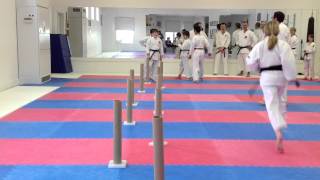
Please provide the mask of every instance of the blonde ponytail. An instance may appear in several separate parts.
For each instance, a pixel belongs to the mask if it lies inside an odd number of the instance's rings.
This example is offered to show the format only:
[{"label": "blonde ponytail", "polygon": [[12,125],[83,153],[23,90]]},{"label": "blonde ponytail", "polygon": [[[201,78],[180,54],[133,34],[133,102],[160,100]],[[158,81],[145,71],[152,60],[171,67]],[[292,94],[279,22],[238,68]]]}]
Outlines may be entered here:
[{"label": "blonde ponytail", "polygon": [[268,42],[268,49],[271,50],[275,47],[278,42],[278,38],[277,37],[279,33],[279,23],[275,21],[271,21],[267,23],[264,28],[265,35],[269,37]]}]

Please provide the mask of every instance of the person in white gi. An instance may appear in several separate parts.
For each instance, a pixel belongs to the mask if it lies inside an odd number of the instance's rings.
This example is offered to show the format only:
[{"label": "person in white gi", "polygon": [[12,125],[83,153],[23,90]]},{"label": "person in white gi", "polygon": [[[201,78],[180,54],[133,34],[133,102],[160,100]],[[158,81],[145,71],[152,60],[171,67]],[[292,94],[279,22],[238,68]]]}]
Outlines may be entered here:
[{"label": "person in white gi", "polygon": [[261,23],[257,22],[255,25],[255,29],[254,32],[257,38],[258,42],[262,41],[264,38],[264,33],[261,27]]},{"label": "person in white gi", "polygon": [[[279,30],[278,39],[282,40],[290,44],[290,31],[288,27],[283,23],[285,19],[285,15],[284,13],[280,11],[276,11],[273,16],[273,20],[277,21],[279,24]],[[288,100],[287,91],[285,91],[282,98],[287,104]],[[287,86],[286,89],[288,88]]]},{"label": "person in white gi", "polygon": [[[245,67],[246,59],[249,53],[252,48],[257,42],[257,38],[254,33],[250,30],[248,28],[248,22],[249,21],[245,20],[243,21],[242,22],[242,30],[239,32],[238,37],[238,47],[239,45],[238,54],[238,65],[240,73],[237,75],[242,76],[243,76],[246,69]],[[250,75],[250,71],[247,71],[247,77],[251,76]]]},{"label": "person in white gi", "polygon": [[184,37],[183,44],[181,45],[179,45],[180,51],[180,59],[181,59],[179,68],[179,72],[178,79],[181,79],[182,74],[184,73],[187,78],[190,79],[191,79],[191,71],[189,63],[189,54],[191,45],[190,34],[188,31],[183,31],[183,39]]},{"label": "person in white gi", "polygon": [[176,37],[173,42],[174,46],[175,46],[175,50],[176,58],[179,59],[180,57],[180,46],[182,45],[183,41],[183,37],[182,37],[180,32],[178,32]]},{"label": "person in white gi", "polygon": [[314,64],[316,48],[316,44],[314,42],[314,36],[311,34],[308,35],[308,40],[305,47],[304,52],[304,79],[307,80],[307,79],[312,80],[314,77]]},{"label": "person in white gi", "polygon": [[277,36],[279,33],[279,25],[276,21],[272,21],[267,23],[264,29],[266,37],[265,39],[257,44],[250,53],[246,60],[247,64],[247,68],[253,71],[261,71],[260,81],[260,85],[262,89],[267,110],[269,119],[274,130],[276,135],[276,139],[277,149],[279,153],[284,153],[283,142],[283,138],[282,129],[288,127],[285,118],[286,108],[286,104],[281,97],[285,92],[287,90],[286,87],[289,81],[296,81],[296,86],[299,86],[299,83],[296,79],[296,65],[294,56],[292,51],[290,45],[286,42],[277,38]]},{"label": "person in white gi", "polygon": [[238,41],[239,35],[238,35],[241,30],[241,24],[240,23],[236,23],[235,26],[236,26],[236,30],[232,33],[232,44],[233,46],[237,46],[238,45]]},{"label": "person in white gi", "polygon": [[224,75],[228,75],[228,55],[229,57],[228,48],[229,47],[231,38],[229,32],[226,31],[226,25],[225,23],[221,23],[220,26],[220,31],[217,32],[216,37],[216,48],[217,50],[215,58],[215,66],[214,75],[217,75],[219,70],[220,61],[222,60],[223,61],[224,71]]},{"label": "person in white gi", "polygon": [[[201,22],[197,22],[197,23],[194,24],[198,24],[201,28],[201,30],[200,35],[205,37],[209,43],[209,39],[207,35],[204,31],[203,24]],[[191,30],[190,33],[190,38],[192,42],[192,38],[193,39],[195,35],[195,31],[193,30]],[[211,56],[212,52],[212,49],[210,45],[207,50],[209,56]]]},{"label": "person in white gi", "polygon": [[146,51],[147,57],[151,62],[151,81],[155,82],[157,79],[158,69],[157,69],[164,54],[162,41],[159,37],[159,33],[158,30],[154,29],[153,29],[151,33],[152,38],[151,36],[150,40],[149,38],[146,44]]},{"label": "person in white gi", "polygon": [[285,14],[283,12],[279,11],[278,11],[274,13],[273,20],[277,21],[279,23],[279,27],[280,31],[278,37],[281,40],[285,41],[290,44],[290,31],[288,27],[283,23],[285,18]]},{"label": "person in white gi", "polygon": [[296,34],[296,28],[292,27],[291,29],[290,27],[290,33],[291,37],[290,38],[290,43],[289,43],[293,52],[293,53],[295,57],[295,59],[296,59],[300,58],[298,56],[298,52],[297,52],[299,44],[299,40]]},{"label": "person in white gi", "polygon": [[201,27],[200,25],[196,23],[194,26],[194,29],[195,35],[192,40],[191,42],[189,58],[192,58],[193,70],[193,81],[194,83],[198,83],[201,80],[203,80],[203,74],[204,70],[203,63],[205,56],[205,50],[209,48],[209,43],[207,39],[202,35],[200,34],[201,32]]},{"label": "person in white gi", "polygon": [[241,24],[239,23],[235,23],[236,29],[232,34],[232,56],[235,57],[237,56],[238,49],[235,47],[238,47],[239,42],[238,44],[239,33],[241,30]]},{"label": "person in white gi", "polygon": [[[150,75],[151,74],[150,69],[150,65],[149,60],[147,57],[144,64],[144,79],[145,81],[149,81]],[[151,37],[151,33],[153,30],[152,28],[150,31],[150,34],[144,38],[145,39],[139,41],[140,45],[144,47],[145,48],[146,48],[146,44],[147,42]],[[147,66],[149,63],[149,73],[147,76]]]}]

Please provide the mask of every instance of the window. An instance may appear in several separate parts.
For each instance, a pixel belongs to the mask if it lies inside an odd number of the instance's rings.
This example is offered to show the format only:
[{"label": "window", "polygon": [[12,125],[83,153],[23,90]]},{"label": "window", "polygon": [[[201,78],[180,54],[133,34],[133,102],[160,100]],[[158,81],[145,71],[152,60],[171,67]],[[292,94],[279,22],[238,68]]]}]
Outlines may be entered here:
[{"label": "window", "polygon": [[133,44],[134,39],[134,35],[135,25],[134,18],[130,17],[116,17],[115,20],[116,39],[116,40],[123,44]]},{"label": "window", "polygon": [[95,8],[93,7],[91,7],[91,11],[90,9],[91,13],[91,15],[90,19],[93,20],[95,19]]},{"label": "window", "polygon": [[89,7],[85,7],[86,14],[86,18],[89,19]]},{"label": "window", "polygon": [[175,38],[177,33],[178,32],[166,32],[165,35],[165,39],[166,41],[169,37],[172,43]]},{"label": "window", "polygon": [[96,8],[96,20],[99,21],[100,21],[100,12],[99,8]]},{"label": "window", "polygon": [[130,30],[116,30],[116,40],[123,44],[133,44],[134,36],[134,31]]}]

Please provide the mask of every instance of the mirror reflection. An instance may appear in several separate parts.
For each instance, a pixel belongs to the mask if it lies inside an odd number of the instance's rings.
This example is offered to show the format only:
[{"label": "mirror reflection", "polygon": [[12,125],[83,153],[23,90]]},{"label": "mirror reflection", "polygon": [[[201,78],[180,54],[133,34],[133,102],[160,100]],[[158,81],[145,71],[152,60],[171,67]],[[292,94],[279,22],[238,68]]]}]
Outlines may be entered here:
[{"label": "mirror reflection", "polygon": [[[145,42],[150,33],[150,29],[157,29],[164,46],[165,56],[166,59],[175,59],[179,58],[180,50],[179,45],[183,43],[183,38],[182,34],[183,30],[192,31],[193,25],[197,22],[201,23],[203,29],[203,33],[207,36],[209,43],[208,53],[214,57],[217,51],[217,34],[219,26],[222,22],[226,32],[230,34],[231,39],[226,52],[231,59],[235,59],[239,49],[236,42],[238,31],[243,28],[241,23],[246,19],[248,28],[253,32],[259,42],[264,36],[262,29],[265,22],[271,20],[273,15],[276,10],[193,10],[171,9],[139,9],[117,8],[79,7],[69,7],[66,20],[66,32],[68,35],[73,58],[74,57],[109,58],[122,58],[126,59],[135,58],[143,58],[146,56],[145,49]],[[291,30],[292,35],[295,35],[294,45],[295,53],[298,59],[303,56],[303,48],[306,41],[308,18],[314,15],[313,10],[285,10],[286,15],[284,22]]]}]

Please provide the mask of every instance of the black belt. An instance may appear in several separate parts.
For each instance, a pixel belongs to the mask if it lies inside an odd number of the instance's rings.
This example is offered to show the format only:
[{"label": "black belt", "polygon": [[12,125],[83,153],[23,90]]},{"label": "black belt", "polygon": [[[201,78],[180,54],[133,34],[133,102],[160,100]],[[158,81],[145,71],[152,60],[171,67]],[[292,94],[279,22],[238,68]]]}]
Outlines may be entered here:
[{"label": "black belt", "polygon": [[182,52],[190,52],[190,50],[185,50],[187,49],[184,50],[180,49],[179,57],[180,57]]},{"label": "black belt", "polygon": [[282,65],[276,65],[274,66],[267,67],[263,68],[260,68],[260,73],[264,71],[282,71],[283,70]]},{"label": "black belt", "polygon": [[150,60],[151,60],[155,53],[158,52],[160,53],[160,50],[156,50],[150,49],[148,50],[153,52],[151,56],[150,55]]},{"label": "black belt", "polygon": [[[226,57],[225,50],[228,48],[223,47],[223,53],[224,57]],[[220,53],[220,51],[217,51],[216,54]]]},{"label": "black belt", "polygon": [[290,49],[295,50],[297,48],[292,48]]},{"label": "black belt", "polygon": [[239,45],[239,49],[237,55],[239,55],[239,54],[242,49],[251,49],[251,46],[242,46],[244,47],[240,46]]},{"label": "black belt", "polygon": [[193,48],[196,50],[204,50],[204,48]]}]

